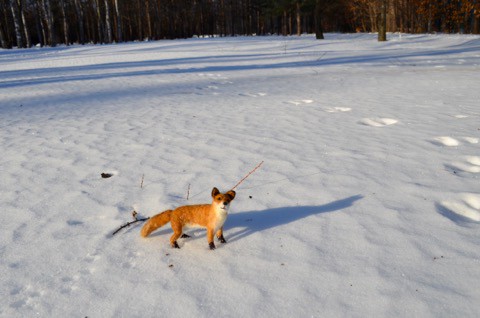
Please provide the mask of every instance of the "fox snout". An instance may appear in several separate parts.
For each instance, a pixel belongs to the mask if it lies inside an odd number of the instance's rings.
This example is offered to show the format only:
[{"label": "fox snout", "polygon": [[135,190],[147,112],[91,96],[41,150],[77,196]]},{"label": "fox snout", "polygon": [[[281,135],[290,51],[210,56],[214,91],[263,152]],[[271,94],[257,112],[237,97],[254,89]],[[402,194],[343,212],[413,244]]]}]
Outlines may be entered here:
[{"label": "fox snout", "polygon": [[228,202],[223,202],[223,205],[221,202],[220,207],[222,209],[227,209],[228,207]]}]

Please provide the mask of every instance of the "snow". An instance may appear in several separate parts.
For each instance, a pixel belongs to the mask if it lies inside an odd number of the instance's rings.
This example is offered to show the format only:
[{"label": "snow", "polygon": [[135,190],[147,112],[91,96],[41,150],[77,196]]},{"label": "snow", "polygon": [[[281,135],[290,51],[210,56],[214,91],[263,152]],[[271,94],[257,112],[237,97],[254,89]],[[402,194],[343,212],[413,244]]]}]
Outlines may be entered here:
[{"label": "snow", "polygon": [[[316,41],[313,36],[212,38],[90,46],[0,50],[0,243],[0,317],[403,317],[477,317],[480,311],[480,147],[480,108],[480,36],[389,34],[389,42],[377,42],[375,34],[328,34],[325,41]],[[209,251],[204,230],[189,231],[193,238],[179,240],[180,250],[169,248],[170,226],[161,229],[145,239],[139,236],[139,222],[112,236],[112,232],[131,219],[135,209],[142,218],[179,205],[210,202],[210,190],[215,186],[226,192],[263,160],[264,164],[239,185],[225,227],[226,244],[217,243],[217,250]],[[111,173],[112,177],[103,179],[100,173]]]}]

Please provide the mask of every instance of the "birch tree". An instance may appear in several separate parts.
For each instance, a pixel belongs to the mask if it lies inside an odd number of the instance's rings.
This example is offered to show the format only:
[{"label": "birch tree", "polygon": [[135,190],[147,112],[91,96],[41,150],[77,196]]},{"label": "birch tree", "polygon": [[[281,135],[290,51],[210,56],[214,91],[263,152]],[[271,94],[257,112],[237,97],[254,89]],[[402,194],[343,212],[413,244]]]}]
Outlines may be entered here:
[{"label": "birch tree", "polygon": [[105,22],[107,39],[107,43],[112,43],[113,41],[112,29],[111,25],[110,16],[110,8],[108,2],[108,0],[104,0],[105,8]]},{"label": "birch tree", "polygon": [[65,0],[60,0],[60,6],[62,14],[63,27],[64,31],[64,43],[67,45],[69,45],[70,41],[69,40],[69,27],[67,18],[66,14],[65,5]]},{"label": "birch tree", "polygon": [[10,7],[12,15],[14,26],[16,41],[17,46],[18,48],[22,48],[24,47],[23,40],[21,32],[21,25],[20,14],[18,5],[17,0],[10,0]]},{"label": "birch tree", "polygon": [[54,20],[51,8],[51,5],[50,0],[42,0],[42,9],[47,26],[48,34],[48,44],[51,46],[56,46],[57,42],[56,37],[56,31],[54,27]]},{"label": "birch tree", "polygon": [[28,47],[28,48],[32,46],[31,41],[31,37],[29,29],[27,23],[28,23],[26,18],[25,11],[26,2],[22,0],[18,0],[18,1],[22,23],[23,30],[25,41],[26,47]]},{"label": "birch tree", "polygon": [[122,42],[122,30],[121,19],[120,10],[118,2],[118,0],[115,0],[114,3],[115,7],[116,19],[116,30],[117,28],[116,34],[116,38],[117,42]]}]

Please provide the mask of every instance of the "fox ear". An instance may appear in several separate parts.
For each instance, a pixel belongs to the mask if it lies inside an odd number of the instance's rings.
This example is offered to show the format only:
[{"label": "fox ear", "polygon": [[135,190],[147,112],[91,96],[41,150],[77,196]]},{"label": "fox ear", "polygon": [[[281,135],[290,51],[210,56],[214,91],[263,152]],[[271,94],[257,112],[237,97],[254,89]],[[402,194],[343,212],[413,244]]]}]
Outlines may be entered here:
[{"label": "fox ear", "polygon": [[212,190],[211,196],[214,197],[220,193],[220,192],[215,186]]},{"label": "fox ear", "polygon": [[229,195],[231,198],[232,201],[235,197],[236,193],[234,190],[231,190],[227,192],[226,195]]}]

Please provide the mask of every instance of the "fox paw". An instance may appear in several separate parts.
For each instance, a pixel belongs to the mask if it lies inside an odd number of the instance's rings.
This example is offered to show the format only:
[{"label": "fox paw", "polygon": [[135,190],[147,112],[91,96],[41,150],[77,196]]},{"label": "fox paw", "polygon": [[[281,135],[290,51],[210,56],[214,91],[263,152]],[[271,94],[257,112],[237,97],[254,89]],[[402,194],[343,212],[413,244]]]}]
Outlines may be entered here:
[{"label": "fox paw", "polygon": [[223,236],[222,236],[218,238],[221,243],[227,243],[227,242]]},{"label": "fox paw", "polygon": [[182,234],[181,238],[191,238],[191,236],[186,234]]},{"label": "fox paw", "polygon": [[210,242],[209,245],[210,250],[214,250],[216,248],[214,243],[212,242]]},{"label": "fox paw", "polygon": [[176,241],[172,244],[173,249],[174,248],[180,249],[180,247]]}]

